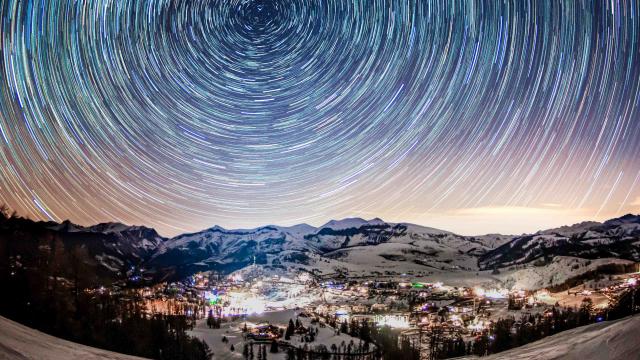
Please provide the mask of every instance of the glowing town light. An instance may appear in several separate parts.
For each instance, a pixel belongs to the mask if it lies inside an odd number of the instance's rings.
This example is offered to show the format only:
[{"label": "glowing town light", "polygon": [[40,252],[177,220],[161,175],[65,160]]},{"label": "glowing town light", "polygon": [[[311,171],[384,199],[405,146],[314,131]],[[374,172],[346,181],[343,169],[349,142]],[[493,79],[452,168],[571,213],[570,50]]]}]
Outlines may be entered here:
[{"label": "glowing town light", "polygon": [[207,291],[204,296],[207,301],[209,304],[210,305],[217,305],[220,300],[220,296],[216,293],[218,292]]},{"label": "glowing town light", "polygon": [[479,332],[485,329],[485,325],[483,321],[477,321],[471,324],[467,327],[469,330]]},{"label": "glowing town light", "polygon": [[463,322],[460,316],[456,315],[449,316],[451,321],[454,325],[459,326],[463,325]]},{"label": "glowing town light", "polygon": [[504,289],[492,289],[485,292],[485,297],[492,299],[503,299],[508,297],[508,291]]},{"label": "glowing town light", "polygon": [[398,328],[400,329],[405,328],[409,328],[409,322],[407,316],[393,315],[385,315],[381,316],[377,316],[375,320],[377,325],[382,326],[388,326],[392,328]]},{"label": "glowing town light", "polygon": [[255,298],[250,298],[245,300],[242,307],[246,309],[247,314],[260,314],[264,313],[265,309],[265,304],[262,300]]},{"label": "glowing town light", "polygon": [[335,312],[336,317],[339,322],[345,321],[349,321],[349,313],[348,311],[343,309],[340,309]]},{"label": "glowing town light", "polygon": [[223,310],[223,315],[239,315],[262,314],[266,309],[266,302],[262,299],[256,296],[246,292],[229,292],[227,295],[228,305]]},{"label": "glowing town light", "polygon": [[492,289],[486,290],[482,288],[478,287],[477,287],[475,288],[474,289],[474,293],[479,297],[484,297],[492,299],[503,299],[507,297],[508,297],[508,291],[505,289]]},{"label": "glowing town light", "polygon": [[551,295],[549,291],[545,289],[544,289],[536,292],[535,296],[538,298],[547,298],[551,297]]}]

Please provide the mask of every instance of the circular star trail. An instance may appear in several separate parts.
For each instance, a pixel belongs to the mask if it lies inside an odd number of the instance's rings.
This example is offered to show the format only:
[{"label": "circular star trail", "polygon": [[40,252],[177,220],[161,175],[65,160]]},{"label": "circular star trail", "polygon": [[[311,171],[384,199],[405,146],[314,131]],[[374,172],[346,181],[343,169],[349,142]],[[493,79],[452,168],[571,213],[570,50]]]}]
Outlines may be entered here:
[{"label": "circular star trail", "polygon": [[583,210],[593,218],[635,209],[640,198],[640,8],[637,1],[513,1],[153,0],[5,0],[1,4],[0,200],[23,214],[36,218],[60,220],[68,218],[80,223],[114,220],[155,226],[165,235],[214,225],[249,226],[270,223],[318,222],[347,215],[378,216],[393,219],[429,219],[429,215],[476,209],[557,207]]}]

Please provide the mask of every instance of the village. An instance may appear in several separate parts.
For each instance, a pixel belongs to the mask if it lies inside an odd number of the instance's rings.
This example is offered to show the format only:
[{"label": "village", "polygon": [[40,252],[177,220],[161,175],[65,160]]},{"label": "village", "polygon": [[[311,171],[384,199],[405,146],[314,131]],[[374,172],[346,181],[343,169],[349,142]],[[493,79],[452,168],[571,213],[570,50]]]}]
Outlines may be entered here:
[{"label": "village", "polygon": [[[377,358],[376,341],[371,334],[378,334],[381,329],[387,329],[394,334],[397,347],[412,347],[417,358],[432,359],[474,353],[484,354],[495,339],[496,325],[506,320],[512,336],[560,314],[584,314],[595,321],[607,320],[608,309],[625,294],[635,290],[640,278],[639,273],[600,276],[567,289],[540,289],[535,291],[515,289],[452,286],[442,282],[412,281],[409,277],[391,280],[351,279],[343,277],[317,279],[303,272],[294,277],[267,275],[244,278],[240,275],[224,276],[211,272],[197,273],[181,282],[165,283],[138,289],[137,294],[147,312],[185,315],[192,320],[194,327],[190,333],[206,341],[218,358],[253,358],[253,353],[259,353],[260,358],[294,358],[333,355],[337,358]],[[588,321],[580,318],[576,326]]]}]

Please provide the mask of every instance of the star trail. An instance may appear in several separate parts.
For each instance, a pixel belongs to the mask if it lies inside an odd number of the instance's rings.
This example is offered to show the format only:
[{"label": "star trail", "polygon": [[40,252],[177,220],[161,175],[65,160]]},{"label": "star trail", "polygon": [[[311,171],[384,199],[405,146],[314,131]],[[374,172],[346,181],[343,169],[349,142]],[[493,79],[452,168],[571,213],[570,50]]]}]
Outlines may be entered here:
[{"label": "star trail", "polygon": [[469,216],[507,217],[520,213],[528,221],[514,224],[542,228],[535,215],[543,211],[563,221],[571,214],[594,219],[640,210],[640,1],[483,1],[185,0],[3,0],[0,12],[0,200],[20,213],[37,219],[70,220],[83,224],[112,221],[149,225],[168,235],[212,226],[247,227],[268,224],[321,223],[333,217],[360,216],[447,226],[450,231],[481,233],[485,228],[466,229]]}]

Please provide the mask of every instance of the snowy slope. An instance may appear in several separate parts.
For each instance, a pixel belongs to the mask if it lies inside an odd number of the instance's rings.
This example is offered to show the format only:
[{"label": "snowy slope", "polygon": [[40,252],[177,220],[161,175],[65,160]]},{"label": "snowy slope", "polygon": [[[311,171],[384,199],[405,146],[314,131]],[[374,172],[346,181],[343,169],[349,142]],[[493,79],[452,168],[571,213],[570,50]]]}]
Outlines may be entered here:
[{"label": "snowy slope", "polygon": [[378,225],[384,225],[384,221],[378,218],[373,219],[368,221],[361,218],[347,218],[340,220],[332,220],[321,226],[320,229],[326,228],[336,230],[342,230],[352,228],[359,228],[363,226],[369,225],[373,226]]},{"label": "snowy slope", "polygon": [[640,216],[632,215],[627,215],[622,217],[602,223],[587,222],[565,227],[543,231],[530,235],[518,236],[511,241],[481,256],[479,262],[481,269],[492,269],[533,262],[538,259],[551,256],[571,256],[591,259],[608,258],[620,258],[635,261],[640,261]]},{"label": "snowy slope", "polygon": [[322,227],[317,233],[307,235],[306,239],[322,251],[317,255],[320,259],[316,264],[311,264],[316,272],[331,273],[339,269],[354,275],[370,275],[376,273],[384,274],[393,273],[398,274],[410,272],[428,274],[457,271],[475,271],[477,267],[477,257],[493,248],[492,244],[500,245],[510,238],[498,239],[494,237],[485,239],[460,236],[449,232],[407,223],[374,223],[370,221],[359,228],[338,230]]},{"label": "snowy slope", "polygon": [[227,230],[218,226],[196,233],[181,235],[160,244],[150,262],[151,266],[162,268],[174,268],[177,274],[184,274],[199,270],[233,271],[254,263],[262,265],[278,265],[278,261],[300,257],[306,252],[315,252],[315,247],[308,244],[304,237],[307,231],[312,232],[316,229],[305,224],[292,227],[267,226],[254,229],[232,230]]},{"label": "snowy slope", "polygon": [[[522,359],[553,360],[557,359],[576,360],[627,360],[640,358],[640,316],[635,316],[613,321],[594,324],[566,331],[521,347],[486,357],[480,358],[490,360],[509,360]],[[469,357],[468,359],[481,359],[476,357]]]},{"label": "snowy slope", "polygon": [[590,260],[580,258],[559,256],[554,258],[550,263],[543,266],[536,266],[529,264],[522,268],[515,270],[504,270],[498,275],[493,275],[502,282],[503,287],[510,289],[529,290],[533,290],[562,284],[574,277],[596,270],[601,266],[614,264],[627,265],[633,264],[633,262],[627,260],[612,258],[607,258]]},{"label": "snowy slope", "polygon": [[[377,218],[372,219],[352,218],[330,221],[317,228],[307,224],[288,226],[269,225],[251,229],[230,230],[217,226],[201,231],[165,239],[152,229],[141,226],[130,226],[118,223],[106,223],[85,227],[66,222],[33,223],[27,220],[16,220],[5,232],[7,240],[18,230],[33,233],[33,247],[53,249],[53,244],[59,239],[63,241],[65,251],[70,251],[79,246],[87,249],[89,257],[85,262],[95,264],[99,278],[119,278],[130,269],[144,269],[157,280],[177,280],[199,271],[235,272],[253,264],[258,265],[267,272],[284,273],[305,270],[321,275],[347,272],[351,275],[399,275],[431,276],[466,272],[475,274],[479,271],[499,269],[502,274],[512,270],[521,270],[535,264],[550,264],[554,257],[559,256],[585,259],[613,259],[640,260],[640,216],[628,215],[601,223],[587,222],[520,236],[511,236],[495,234],[480,236],[462,236],[442,230],[406,223],[389,223]],[[565,264],[560,262],[548,269],[534,269],[512,274],[505,282],[526,286],[551,285],[574,275],[573,268],[568,273],[559,268]],[[37,227],[44,227],[55,234],[43,236]],[[522,278],[529,278],[528,283],[522,284]]]},{"label": "snowy slope", "polygon": [[90,258],[84,262],[95,262],[101,266],[101,270],[108,274],[115,276],[128,270],[132,266],[138,266],[148,260],[162,242],[166,240],[153,229],[141,226],[129,226],[118,223],[103,223],[88,227],[81,227],[77,225],[62,223],[67,229],[54,226],[49,229],[55,230],[67,249],[78,246],[86,248]]},{"label": "snowy slope", "polygon": [[49,360],[72,360],[76,359],[88,360],[97,359],[128,360],[143,359],[143,358],[125,355],[94,348],[57,338],[27,327],[0,316],[0,360],[16,360],[20,359]]},{"label": "snowy slope", "polygon": [[338,236],[333,240],[328,236],[317,235],[323,243],[334,244],[334,250],[323,253],[323,257],[342,262],[344,267],[352,272],[359,270],[363,272],[378,270],[402,272],[423,270],[428,271],[477,270],[477,255],[489,250],[485,245],[470,241],[466,238],[449,233],[416,226],[408,226],[400,224],[393,227],[394,231],[389,234],[388,238],[373,238],[368,234],[356,234],[350,237],[346,246],[335,246],[340,241],[346,242],[346,238]]},{"label": "snowy slope", "polygon": [[400,273],[469,270],[477,270],[477,257],[509,239],[509,237],[492,236],[488,237],[468,238],[441,230],[410,224],[387,223],[379,219],[366,220],[357,218],[330,221],[317,229],[305,224],[290,227],[266,226],[254,229],[228,230],[217,226],[197,233],[181,235],[162,243],[152,258],[150,265],[168,271],[178,277],[197,271],[210,270],[229,272],[239,270],[255,262],[265,268],[284,272],[302,268],[320,274],[343,272],[370,274],[375,271]]},{"label": "snowy slope", "polygon": [[46,228],[54,231],[64,239],[99,239],[102,245],[112,249],[115,253],[126,255],[131,255],[138,258],[145,258],[155,251],[160,244],[167,239],[159,235],[154,229],[141,226],[131,226],[120,223],[102,223],[87,227],[80,226],[72,223],[67,220],[59,224],[52,222],[47,224]]},{"label": "snowy slope", "polygon": [[84,277],[91,283],[108,284],[125,278],[126,274],[145,263],[156,250],[159,244],[166,240],[153,229],[140,226],[128,226],[121,224],[108,223],[87,227],[80,226],[67,221],[62,223],[50,222],[37,222],[22,218],[12,218],[0,223],[0,247],[6,248],[14,256],[21,259],[20,263],[26,268],[34,268],[43,265],[39,258],[46,257],[58,263],[67,263],[62,267],[60,276],[65,277],[70,275],[71,268],[68,264],[76,258],[82,264]]},{"label": "snowy slope", "polygon": [[[267,226],[254,229],[227,230],[217,226],[198,233],[182,235],[162,243],[152,258],[151,265],[160,267],[179,277],[196,271],[209,270],[234,272],[254,263],[267,270],[287,272],[303,269],[320,275],[340,272],[352,275],[390,275],[408,273],[427,276],[445,273],[485,270],[517,266],[521,268],[529,266],[542,258],[546,264],[555,256],[562,256],[589,259],[610,258],[637,259],[636,246],[640,246],[640,216],[626,216],[603,223],[588,222],[516,237],[500,235],[460,236],[446,231],[405,223],[388,223],[377,218],[369,220],[354,218],[330,221],[317,228],[305,224],[292,227]],[[556,284],[594,268],[573,263],[569,264],[559,260],[547,269],[524,270],[512,274],[505,282],[526,288]],[[603,260],[596,263],[600,265],[616,260]]]}]

